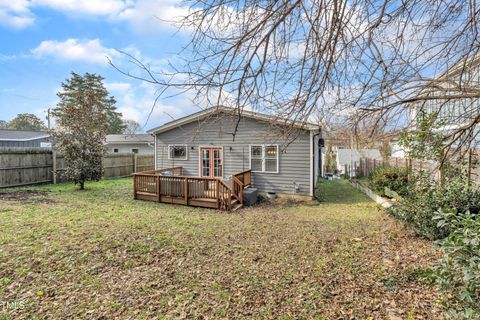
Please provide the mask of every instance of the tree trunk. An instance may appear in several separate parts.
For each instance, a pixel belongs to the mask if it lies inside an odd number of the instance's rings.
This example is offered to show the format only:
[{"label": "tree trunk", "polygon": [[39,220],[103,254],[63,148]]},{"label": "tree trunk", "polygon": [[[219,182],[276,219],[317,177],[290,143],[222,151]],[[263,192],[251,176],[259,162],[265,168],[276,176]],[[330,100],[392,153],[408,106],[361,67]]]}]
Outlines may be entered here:
[{"label": "tree trunk", "polygon": [[84,190],[84,180],[80,180],[79,182],[80,186],[80,190]]}]

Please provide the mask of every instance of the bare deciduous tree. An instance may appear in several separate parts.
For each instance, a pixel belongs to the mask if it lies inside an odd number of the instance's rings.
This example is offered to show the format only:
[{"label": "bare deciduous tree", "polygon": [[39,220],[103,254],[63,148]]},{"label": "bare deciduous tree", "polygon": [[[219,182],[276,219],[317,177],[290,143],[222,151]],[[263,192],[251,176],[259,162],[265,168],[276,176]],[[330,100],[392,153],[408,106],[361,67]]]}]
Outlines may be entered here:
[{"label": "bare deciduous tree", "polygon": [[123,121],[124,128],[123,133],[132,135],[141,132],[141,126],[137,121],[130,119],[128,119]]},{"label": "bare deciduous tree", "polygon": [[[197,100],[210,106],[228,103],[236,109],[239,116],[244,108],[270,113],[280,118],[308,122],[314,115],[325,121],[350,119],[357,126],[370,128],[372,132],[388,132],[407,127],[416,114],[411,111],[434,101],[441,105],[453,101],[467,101],[472,104],[471,111],[475,116],[458,126],[456,136],[460,140],[480,121],[478,59],[480,45],[478,35],[479,4],[474,1],[459,0],[449,1],[417,0],[413,1],[315,0],[216,0],[210,1],[186,0],[185,4],[189,9],[188,14],[177,22],[179,28],[191,33],[189,45],[182,51],[183,63],[172,64],[169,70],[155,70],[130,55],[131,60],[143,73],[135,73],[135,77],[159,85],[160,96],[172,88],[179,92],[194,91]],[[453,67],[455,72],[445,72]],[[119,70],[131,76],[130,72]]]},{"label": "bare deciduous tree", "polygon": [[18,115],[7,123],[4,124],[4,127],[8,129],[16,130],[39,131],[47,129],[44,122],[34,114],[27,113],[18,114]]}]

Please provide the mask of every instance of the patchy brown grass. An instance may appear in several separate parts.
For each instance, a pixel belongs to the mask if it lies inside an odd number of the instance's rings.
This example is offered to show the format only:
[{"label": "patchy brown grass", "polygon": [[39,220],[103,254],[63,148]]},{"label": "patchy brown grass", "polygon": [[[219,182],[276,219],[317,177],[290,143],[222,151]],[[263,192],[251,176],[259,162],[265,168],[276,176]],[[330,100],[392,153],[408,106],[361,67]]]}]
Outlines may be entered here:
[{"label": "patchy brown grass", "polygon": [[436,304],[438,294],[423,281],[421,275],[437,255],[431,243],[417,239],[378,209],[374,204],[342,182],[323,183],[322,188],[326,201],[322,203],[289,203],[281,205],[264,205],[229,214],[209,210],[131,200],[131,179],[92,182],[89,190],[81,192],[68,185],[34,187],[35,191],[51,191],[42,196],[56,202],[44,203],[0,200],[0,304],[0,319],[48,319],[52,318],[129,319],[227,318],[232,319],[435,319],[440,317]]}]

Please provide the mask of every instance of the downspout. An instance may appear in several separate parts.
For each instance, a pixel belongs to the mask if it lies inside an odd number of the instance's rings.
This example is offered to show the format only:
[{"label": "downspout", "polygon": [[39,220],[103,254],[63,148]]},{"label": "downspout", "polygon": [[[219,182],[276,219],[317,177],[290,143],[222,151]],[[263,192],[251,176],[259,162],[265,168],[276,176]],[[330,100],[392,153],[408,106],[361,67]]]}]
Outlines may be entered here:
[{"label": "downspout", "polygon": [[157,139],[156,134],[152,134],[154,133],[150,134],[154,137],[154,170],[155,170],[159,169],[157,167]]},{"label": "downspout", "polygon": [[[315,169],[315,153],[316,155],[315,148],[315,137],[320,136],[321,136],[321,128],[320,128],[318,133],[312,135],[312,147],[313,145],[312,152],[312,164],[313,168],[312,172],[312,176],[311,178],[313,182],[312,187],[313,187],[312,194],[315,199],[316,197],[316,192]],[[322,171],[318,169],[321,168],[321,158],[320,147],[318,144],[317,146],[319,149],[319,168],[317,168],[320,177],[321,172]]]}]

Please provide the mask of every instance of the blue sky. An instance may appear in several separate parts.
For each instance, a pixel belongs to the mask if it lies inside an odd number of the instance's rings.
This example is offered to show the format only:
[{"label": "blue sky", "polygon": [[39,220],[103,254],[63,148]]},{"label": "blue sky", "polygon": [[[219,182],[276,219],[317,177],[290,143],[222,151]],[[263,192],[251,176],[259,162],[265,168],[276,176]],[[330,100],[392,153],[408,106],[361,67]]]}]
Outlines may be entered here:
[{"label": "blue sky", "polygon": [[[168,22],[178,17],[186,11],[179,6],[180,0],[0,0],[0,119],[9,120],[19,113],[33,113],[44,119],[48,108],[54,107],[57,102],[56,92],[60,90],[61,82],[68,78],[71,71],[78,73],[92,72],[102,75],[110,92],[117,100],[117,106],[126,118],[138,121],[144,125],[155,98],[155,87],[132,79],[121,74],[108,65],[106,55],[127,70],[135,72],[135,68],[125,57],[115,50],[123,50],[149,63],[156,71],[166,67],[166,62],[175,58],[176,54],[188,39],[187,34],[177,33],[175,28]],[[186,95],[171,99],[164,99],[159,101],[145,129],[149,129],[173,118],[185,115],[196,110]]]}]

